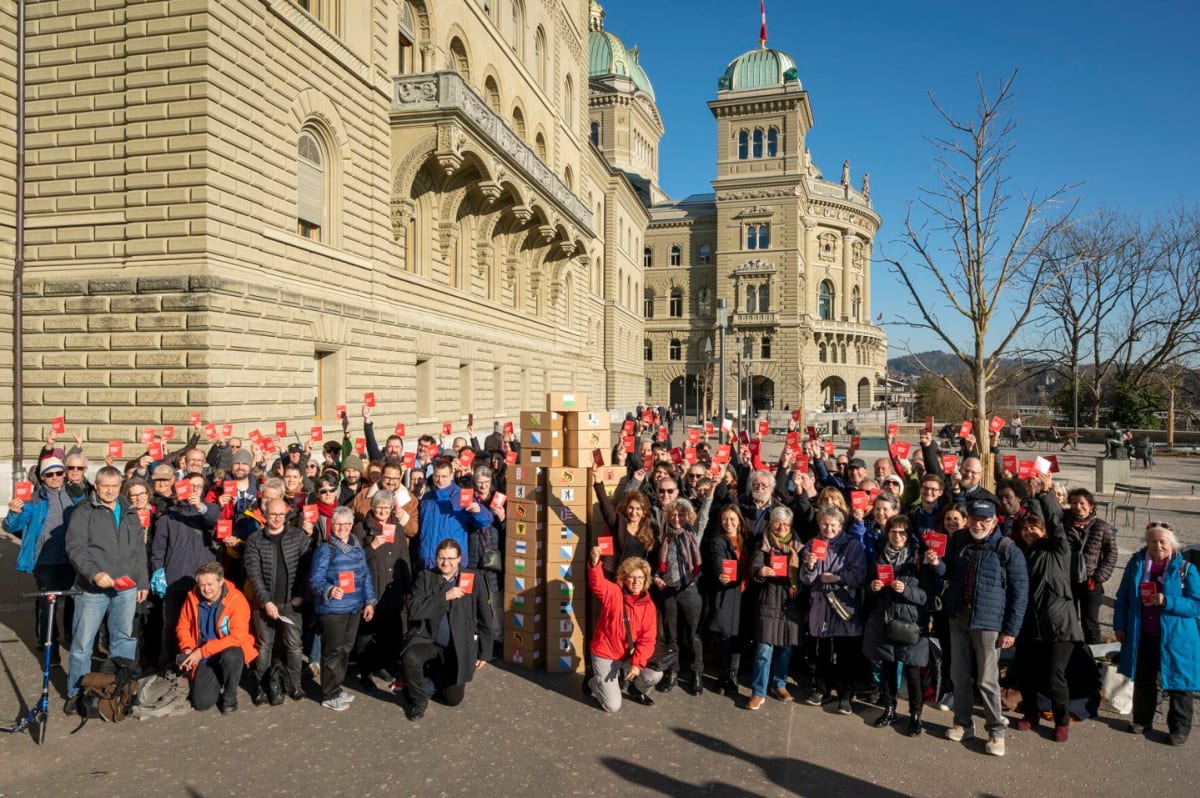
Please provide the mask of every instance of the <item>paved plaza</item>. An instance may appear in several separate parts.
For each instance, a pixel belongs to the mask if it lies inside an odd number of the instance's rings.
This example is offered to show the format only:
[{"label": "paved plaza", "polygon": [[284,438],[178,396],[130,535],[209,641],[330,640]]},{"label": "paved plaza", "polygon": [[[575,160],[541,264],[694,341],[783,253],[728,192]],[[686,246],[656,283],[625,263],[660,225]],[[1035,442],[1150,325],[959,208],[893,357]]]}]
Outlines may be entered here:
[{"label": "paved plaza", "polygon": [[[48,742],[39,749],[28,736],[0,737],[0,796],[115,795],[122,796],[407,796],[472,795],[517,796],[615,795],[830,796],[1129,796],[1150,789],[1158,796],[1196,795],[1190,770],[1199,740],[1179,749],[1121,732],[1124,720],[1105,708],[1099,719],[1073,724],[1070,742],[1059,745],[1035,733],[1009,732],[1005,759],[983,756],[981,741],[955,745],[941,738],[951,716],[928,706],[924,714],[930,733],[916,740],[903,736],[902,727],[877,731],[869,725],[879,710],[859,702],[853,716],[771,699],[761,711],[750,713],[711,691],[696,699],[677,689],[650,708],[628,705],[615,715],[604,715],[580,695],[579,678],[488,667],[470,684],[464,705],[453,709],[434,704],[423,722],[410,724],[394,701],[361,695],[347,713],[323,711],[315,700],[256,709],[245,699],[236,715],[222,716],[215,711],[110,725],[95,721],[72,737],[76,721],[60,714],[64,673],[57,669]],[[13,718],[25,699],[35,698],[41,675],[30,646],[32,611],[18,594],[32,588],[32,580],[13,572],[16,545],[0,540],[0,717]],[[1160,459],[1152,472],[1133,469],[1132,482],[1153,485],[1153,517],[1168,519],[1186,542],[1200,542],[1200,502],[1191,491],[1200,481],[1200,459]],[[1093,452],[1062,454],[1063,475],[1072,485],[1089,483]],[[1121,566],[1138,544],[1145,513],[1134,523],[1120,523]]]}]

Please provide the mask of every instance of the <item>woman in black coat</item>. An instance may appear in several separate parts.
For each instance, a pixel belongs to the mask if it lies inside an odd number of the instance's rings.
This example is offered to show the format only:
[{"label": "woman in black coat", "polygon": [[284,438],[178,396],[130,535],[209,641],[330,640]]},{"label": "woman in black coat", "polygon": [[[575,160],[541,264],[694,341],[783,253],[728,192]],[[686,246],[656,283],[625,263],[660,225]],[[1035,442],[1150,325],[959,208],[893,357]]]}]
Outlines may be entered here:
[{"label": "woman in black coat", "polygon": [[[742,600],[750,581],[750,542],[748,525],[736,505],[729,505],[722,510],[719,517],[720,534],[712,534],[706,540],[704,548],[704,573],[711,615],[707,629],[716,636],[719,644],[720,674],[718,686],[728,697],[737,698],[743,629],[743,612],[748,603]],[[736,563],[732,578],[724,569],[727,561]]]},{"label": "woman in black coat", "polygon": [[[924,699],[920,669],[929,665],[929,604],[936,592],[945,566],[933,551],[921,552],[918,541],[909,534],[910,522],[906,516],[894,516],[886,522],[885,536],[876,555],[869,589],[874,599],[864,632],[863,651],[868,660],[883,663],[880,682],[884,712],[873,724],[879,729],[896,721],[897,685],[902,671],[907,688],[910,719],[907,734],[915,737],[922,733],[921,711]],[[905,631],[916,635],[916,641],[909,643],[896,637]],[[887,580],[881,578],[889,568],[892,574]],[[906,629],[895,629],[900,624],[908,625]]]},{"label": "woman in black coat", "polygon": [[799,643],[803,619],[798,583],[800,543],[792,531],[792,512],[784,507],[776,507],[769,516],[767,527],[755,541],[751,551],[750,572],[757,587],[757,613],[754,626],[755,656],[751,698],[746,705],[749,710],[761,709],[768,691],[780,701],[791,701],[791,695],[786,686],[792,650]]},{"label": "woman in black coat", "polygon": [[[1073,599],[1070,575],[1071,561],[1071,546],[1060,519],[1061,513],[1054,490],[1048,488],[1040,496],[1048,523],[1033,515],[1025,516],[1016,528],[1016,540],[1023,549],[1029,573],[1029,606],[1016,645],[1016,664],[1024,714],[1015,727],[1020,730],[1031,730],[1039,724],[1037,698],[1044,679],[1051,703],[1055,726],[1054,739],[1060,742],[1067,741],[1069,733],[1067,666],[1075,644],[1083,639]],[[1042,477],[1049,483],[1049,474]]]}]

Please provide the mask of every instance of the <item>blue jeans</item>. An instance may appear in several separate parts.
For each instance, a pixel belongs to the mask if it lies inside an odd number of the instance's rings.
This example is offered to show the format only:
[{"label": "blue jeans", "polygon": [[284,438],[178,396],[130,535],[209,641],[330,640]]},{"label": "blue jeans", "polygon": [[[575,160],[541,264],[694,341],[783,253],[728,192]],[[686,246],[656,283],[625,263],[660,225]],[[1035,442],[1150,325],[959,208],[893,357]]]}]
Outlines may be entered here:
[{"label": "blue jeans", "polygon": [[764,643],[757,643],[755,646],[752,682],[752,695],[765,698],[769,686],[777,688],[786,688],[792,650],[792,646],[774,646]]},{"label": "blue jeans", "polygon": [[67,687],[68,697],[78,695],[80,679],[92,670],[92,654],[95,638],[107,611],[110,656],[137,660],[137,642],[132,634],[136,603],[136,588],[118,592],[111,590],[96,593],[85,592],[75,598],[75,605]]}]

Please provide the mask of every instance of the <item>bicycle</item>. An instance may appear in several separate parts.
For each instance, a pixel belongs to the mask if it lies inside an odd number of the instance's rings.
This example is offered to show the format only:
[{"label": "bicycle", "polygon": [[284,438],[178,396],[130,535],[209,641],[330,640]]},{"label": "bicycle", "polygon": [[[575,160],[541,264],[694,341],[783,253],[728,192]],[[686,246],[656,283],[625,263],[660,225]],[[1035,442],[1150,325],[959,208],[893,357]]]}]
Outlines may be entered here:
[{"label": "bicycle", "polygon": [[1020,434],[1020,443],[1027,448],[1033,448],[1037,445],[1038,441],[1036,433],[1031,428],[1023,427]]},{"label": "bicycle", "polygon": [[24,597],[44,598],[48,601],[46,630],[43,642],[43,678],[41,695],[37,702],[22,716],[18,718],[16,725],[9,727],[0,727],[0,732],[12,734],[26,732],[32,727],[36,727],[36,742],[39,746],[44,743],[49,715],[49,699],[51,666],[53,647],[51,639],[54,627],[55,605],[59,597],[80,595],[82,591],[76,587],[68,590],[46,591],[24,594]]}]

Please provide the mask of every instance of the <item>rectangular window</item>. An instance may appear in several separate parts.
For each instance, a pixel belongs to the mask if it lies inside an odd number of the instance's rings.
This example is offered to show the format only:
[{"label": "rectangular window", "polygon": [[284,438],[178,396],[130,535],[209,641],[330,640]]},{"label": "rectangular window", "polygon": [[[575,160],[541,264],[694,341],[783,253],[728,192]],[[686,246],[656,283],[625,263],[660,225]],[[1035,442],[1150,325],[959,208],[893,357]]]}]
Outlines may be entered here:
[{"label": "rectangular window", "polygon": [[458,369],[459,414],[474,413],[473,371],[469,362],[460,362]]},{"label": "rectangular window", "polygon": [[504,373],[502,367],[494,366],[492,370],[493,398],[493,411],[494,415],[499,416],[503,415],[505,411],[505,392]]},{"label": "rectangular window", "polygon": [[321,240],[320,226],[311,222],[306,221],[303,219],[298,219],[297,228],[297,233],[301,236],[310,240],[319,241]]},{"label": "rectangular window", "polygon": [[436,380],[435,361],[431,358],[417,358],[416,365],[416,405],[418,419],[424,421],[432,420],[435,415],[435,400]]},{"label": "rectangular window", "polygon": [[313,367],[313,419],[334,418],[340,392],[340,366],[337,351],[314,350]]}]

